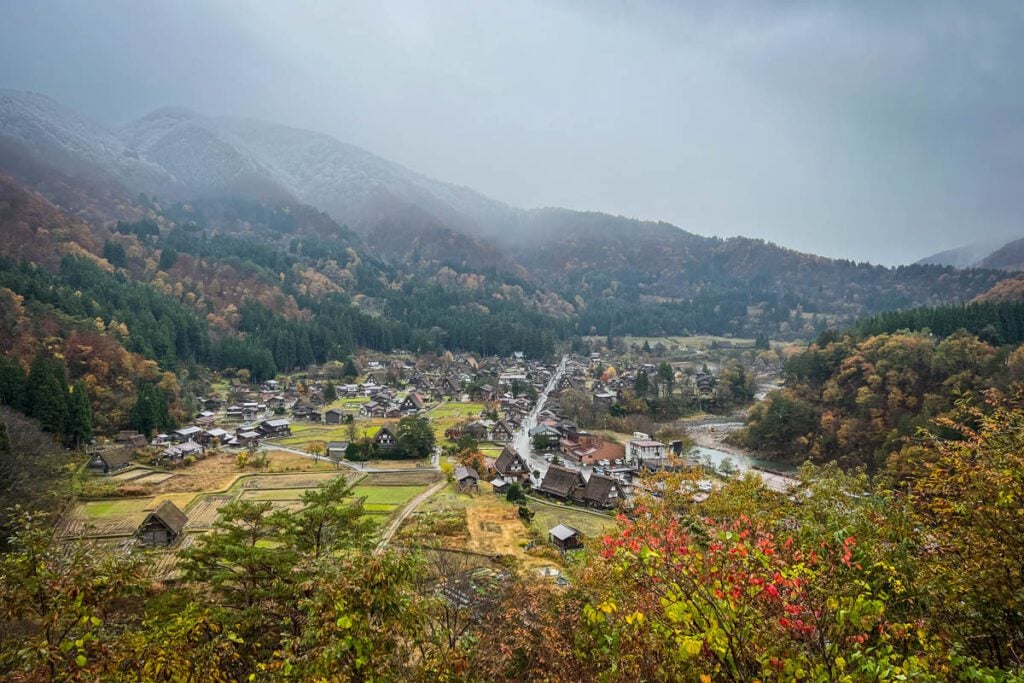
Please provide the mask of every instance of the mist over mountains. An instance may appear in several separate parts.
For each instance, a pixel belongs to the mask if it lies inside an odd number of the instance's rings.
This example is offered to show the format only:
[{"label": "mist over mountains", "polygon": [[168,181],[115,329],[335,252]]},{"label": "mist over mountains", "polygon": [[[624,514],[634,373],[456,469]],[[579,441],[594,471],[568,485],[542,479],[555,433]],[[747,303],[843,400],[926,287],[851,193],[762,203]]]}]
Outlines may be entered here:
[{"label": "mist over mountains", "polygon": [[[210,208],[218,202],[252,202],[269,211],[302,212],[305,205],[334,219],[338,234],[356,233],[354,248],[391,269],[390,278],[420,277],[436,283],[441,269],[490,278],[490,285],[518,288],[548,313],[569,317],[573,332],[667,334],[696,331],[737,334],[771,333],[804,337],[862,314],[906,306],[969,300],[987,291],[1005,276],[992,270],[960,271],[943,264],[890,268],[817,257],[753,239],[703,237],[664,223],[556,208],[526,210],[508,206],[467,188],[441,182],[326,135],[248,119],[210,117],[182,108],[162,108],[118,129],[99,124],[42,94],[0,90],[0,170],[103,232],[115,221],[144,214],[172,225],[198,218],[188,212],[201,205],[204,234],[241,233],[275,248],[295,248],[289,240],[307,235],[304,221],[292,222],[289,234],[254,233],[244,220]],[[317,218],[314,232],[321,238],[332,230]],[[487,301],[475,302],[486,312]]]}]

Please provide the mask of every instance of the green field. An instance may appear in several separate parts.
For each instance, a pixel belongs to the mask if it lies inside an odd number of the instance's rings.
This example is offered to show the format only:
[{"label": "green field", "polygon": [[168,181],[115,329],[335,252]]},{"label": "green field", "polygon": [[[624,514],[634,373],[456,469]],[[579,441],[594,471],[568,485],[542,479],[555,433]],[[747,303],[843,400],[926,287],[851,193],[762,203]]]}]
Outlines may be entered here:
[{"label": "green field", "polygon": [[[345,441],[349,439],[350,433],[349,425],[333,425],[303,422],[298,422],[291,425],[292,434],[288,437],[271,441],[269,445],[277,444],[302,449],[314,442]],[[393,428],[397,420],[373,419],[357,419],[354,424],[357,438],[375,435],[381,426],[389,425]]]},{"label": "green field", "polygon": [[151,498],[124,498],[126,499],[95,501],[82,504],[81,509],[87,517],[102,517],[124,515],[130,515],[143,512],[153,502]]},{"label": "green field", "polygon": [[535,515],[532,521],[533,526],[546,537],[547,532],[556,525],[563,524],[578,529],[587,539],[599,537],[613,529],[616,521],[612,516],[604,517],[589,513],[567,506],[563,507],[540,504],[530,501],[528,506]]},{"label": "green field", "polygon": [[447,402],[430,411],[429,415],[437,443],[442,445],[452,443],[444,438],[445,430],[476,418],[484,408],[484,403],[467,403]]},{"label": "green field", "polygon": [[425,490],[425,486],[388,486],[358,485],[351,490],[355,498],[364,498],[364,505],[403,505],[420,493]]}]

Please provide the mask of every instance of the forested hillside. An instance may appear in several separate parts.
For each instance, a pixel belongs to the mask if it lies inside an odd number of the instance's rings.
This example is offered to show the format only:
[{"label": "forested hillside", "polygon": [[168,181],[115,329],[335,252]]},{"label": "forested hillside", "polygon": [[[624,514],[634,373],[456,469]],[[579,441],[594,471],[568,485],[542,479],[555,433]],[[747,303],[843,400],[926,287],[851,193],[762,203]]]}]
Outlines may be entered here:
[{"label": "forested hillside", "polygon": [[947,306],[881,314],[861,321],[846,333],[827,332],[807,349],[787,359],[785,389],[774,392],[751,410],[742,439],[748,446],[790,461],[838,462],[848,467],[865,465],[875,471],[913,445],[919,429],[935,429],[963,396],[979,402],[986,389],[1004,390],[1024,378],[1024,306],[1019,303],[981,303],[964,306]]},{"label": "forested hillside", "polygon": [[[935,266],[886,268],[802,254],[758,240],[709,238],[666,224],[563,209],[522,210],[497,202],[466,188],[439,182],[324,135],[261,122],[209,117],[183,109],[162,109],[120,130],[108,129],[41,95],[4,91],[0,96],[0,171],[8,172],[102,234],[111,222],[149,220],[158,223],[159,245],[150,234],[148,247],[191,254],[210,266],[225,264],[244,271],[244,290],[224,294],[237,302],[253,297],[272,309],[273,287],[247,264],[265,268],[270,279],[298,266],[313,282],[296,282],[295,286],[330,290],[338,285],[359,305],[359,295],[370,296],[369,311],[380,313],[381,291],[423,282],[467,294],[483,314],[496,299],[564,321],[539,326],[552,334],[681,334],[689,332],[805,338],[881,310],[968,300],[991,289],[1006,273]],[[128,265],[134,277],[151,278],[154,270],[142,259],[158,255],[131,251],[131,240],[115,239],[129,249]],[[461,302],[421,321],[431,325],[473,312]],[[446,342],[480,350],[496,341],[471,342],[489,336],[460,332]],[[178,269],[197,268],[182,279],[211,280],[214,274],[188,260]],[[348,270],[352,256],[339,254],[341,246],[351,247],[365,267],[360,274]],[[277,262],[259,250],[290,251],[299,260]],[[326,252],[310,254],[314,236]],[[234,234],[249,244],[212,236]],[[292,250],[296,236],[307,252]],[[500,333],[511,324],[504,310]],[[192,243],[196,226],[202,240]],[[162,260],[169,269],[173,253]]]}]

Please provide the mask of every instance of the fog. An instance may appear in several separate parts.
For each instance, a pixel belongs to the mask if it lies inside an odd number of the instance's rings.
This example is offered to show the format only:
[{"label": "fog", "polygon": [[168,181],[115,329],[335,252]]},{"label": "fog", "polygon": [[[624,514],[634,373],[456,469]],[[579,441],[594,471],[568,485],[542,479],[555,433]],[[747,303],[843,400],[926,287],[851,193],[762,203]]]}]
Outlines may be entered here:
[{"label": "fog", "polygon": [[103,122],[121,124],[163,105],[184,105],[206,113],[247,116],[323,131],[442,180],[468,185],[499,200],[523,207],[564,206],[667,221],[700,234],[755,236],[813,253],[893,264],[968,242],[1024,236],[1024,3],[1006,2],[691,3],[649,2],[365,2],[54,2],[0,1],[0,86],[43,92]]}]

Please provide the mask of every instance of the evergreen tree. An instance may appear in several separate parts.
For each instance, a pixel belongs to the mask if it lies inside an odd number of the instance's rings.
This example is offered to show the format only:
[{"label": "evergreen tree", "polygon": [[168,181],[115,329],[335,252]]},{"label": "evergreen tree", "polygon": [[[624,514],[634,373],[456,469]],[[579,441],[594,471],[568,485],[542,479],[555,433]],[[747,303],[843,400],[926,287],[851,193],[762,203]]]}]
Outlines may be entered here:
[{"label": "evergreen tree", "polygon": [[28,378],[29,415],[39,420],[42,430],[56,434],[62,434],[67,422],[68,404],[68,393],[65,367],[62,363],[46,356],[41,351],[33,361]]},{"label": "evergreen tree", "polygon": [[15,359],[0,355],[0,404],[6,404],[25,412],[27,401],[27,379],[23,368]]},{"label": "evergreen tree", "polygon": [[328,382],[325,387],[323,391],[323,398],[325,402],[329,403],[335,401],[337,398],[337,393],[334,386],[333,382]]},{"label": "evergreen tree", "polygon": [[647,372],[643,370],[640,370],[635,381],[634,389],[638,396],[644,396],[648,394],[650,390],[650,381]]},{"label": "evergreen tree", "polygon": [[151,385],[141,385],[137,399],[130,412],[129,423],[132,428],[150,437],[158,429],[166,429],[174,425],[170,417],[168,399],[158,388]]},{"label": "evergreen tree", "polygon": [[658,368],[658,377],[666,384],[667,390],[667,394],[671,396],[674,380],[674,374],[670,365],[666,362],[662,362]]},{"label": "evergreen tree", "polygon": [[358,370],[352,358],[348,357],[344,365],[343,374],[346,379],[352,380],[358,376]]},{"label": "evergreen tree", "polygon": [[407,417],[401,419],[397,426],[397,438],[399,447],[411,458],[424,458],[430,455],[435,443],[435,436],[428,419],[417,417]]},{"label": "evergreen tree", "polygon": [[69,395],[68,405],[67,422],[64,432],[64,441],[67,446],[77,448],[90,440],[92,436],[92,410],[84,382],[78,381],[73,386]]},{"label": "evergreen tree", "polygon": [[127,256],[123,245],[115,241],[107,240],[104,244],[103,253],[103,257],[112,265],[116,267],[127,267]]}]

